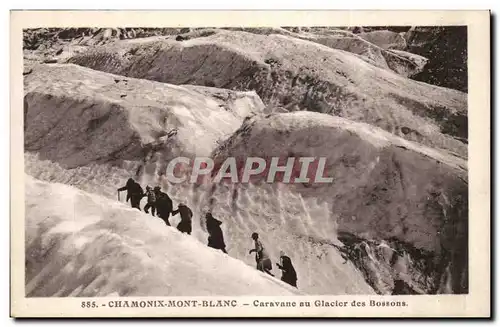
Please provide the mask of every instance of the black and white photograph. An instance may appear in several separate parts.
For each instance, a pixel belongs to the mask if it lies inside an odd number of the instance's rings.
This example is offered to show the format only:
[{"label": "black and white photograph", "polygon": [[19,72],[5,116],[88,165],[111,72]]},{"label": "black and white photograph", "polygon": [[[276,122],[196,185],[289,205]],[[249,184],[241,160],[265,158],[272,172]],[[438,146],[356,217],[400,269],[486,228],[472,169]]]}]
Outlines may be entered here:
[{"label": "black and white photograph", "polygon": [[[409,306],[406,295],[466,295],[470,294],[469,135],[469,66],[467,25],[336,25],[334,20],[330,25],[220,26],[133,27],[125,26],[38,27],[22,29],[24,219],[24,268],[24,297],[29,298],[89,298],[81,307],[96,305],[92,298],[121,299],[96,303],[109,308],[137,306],[129,297],[141,297],[148,305],[175,306],[175,302],[157,303],[156,297],[183,297],[177,306],[190,306],[189,297],[218,297],[203,306],[234,306],[230,297],[256,297],[248,305],[252,307],[291,306],[289,302],[266,302],[265,297],[354,296],[377,296],[365,306],[400,308]],[[319,298],[310,306],[343,307],[343,303]]]}]

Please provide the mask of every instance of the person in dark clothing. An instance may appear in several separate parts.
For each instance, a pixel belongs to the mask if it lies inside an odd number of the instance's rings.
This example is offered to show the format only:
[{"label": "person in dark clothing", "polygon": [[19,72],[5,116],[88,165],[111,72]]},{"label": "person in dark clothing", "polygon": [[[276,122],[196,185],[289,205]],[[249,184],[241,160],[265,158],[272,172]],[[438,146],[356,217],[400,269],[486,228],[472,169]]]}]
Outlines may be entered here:
[{"label": "person in dark clothing", "polygon": [[136,209],[141,210],[140,207],[140,202],[144,194],[142,187],[136,182],[131,178],[129,178],[125,186],[122,187],[117,189],[118,193],[118,198],[121,191],[125,191],[126,189],[127,193],[126,201],[127,203],[130,198],[131,206],[134,208],[138,208]]},{"label": "person in dark clothing", "polygon": [[264,272],[272,276],[275,276],[271,273],[272,267],[272,263],[267,253],[267,252],[263,246],[262,242],[258,239],[259,237],[258,233],[254,232],[251,236],[254,241],[255,245],[255,248],[250,250],[249,253],[256,252],[257,269],[260,271]]},{"label": "person in dark clothing", "polygon": [[282,270],[282,275],[281,279],[282,281],[287,283],[292,286],[297,287],[297,275],[290,258],[282,251],[280,251],[280,263],[276,264],[279,269]]},{"label": "person in dark clothing", "polygon": [[208,242],[208,246],[213,248],[222,250],[223,252],[227,254],[227,252],[225,248],[226,246],[224,241],[223,234],[222,230],[220,226],[222,222],[212,216],[210,212],[206,214],[206,222],[207,232],[209,233]]},{"label": "person in dark clothing", "polygon": [[173,216],[179,213],[180,213],[181,219],[180,223],[177,225],[177,229],[183,233],[186,233],[190,235],[192,231],[192,218],[193,214],[190,208],[185,205],[181,202],[178,206],[178,209],[173,211],[172,214]]},{"label": "person in dark clothing", "polygon": [[173,204],[171,199],[166,193],[162,192],[161,191],[161,187],[157,186],[154,188],[154,192],[156,197],[156,201],[155,203],[157,215],[165,222],[167,226],[171,226],[169,222],[169,217],[173,209]]},{"label": "person in dark clothing", "polygon": [[146,191],[147,203],[145,207],[144,206],[144,211],[149,214],[148,210],[151,209],[151,212],[153,216],[155,216],[156,202],[156,196],[151,187],[147,186],[146,187]]}]

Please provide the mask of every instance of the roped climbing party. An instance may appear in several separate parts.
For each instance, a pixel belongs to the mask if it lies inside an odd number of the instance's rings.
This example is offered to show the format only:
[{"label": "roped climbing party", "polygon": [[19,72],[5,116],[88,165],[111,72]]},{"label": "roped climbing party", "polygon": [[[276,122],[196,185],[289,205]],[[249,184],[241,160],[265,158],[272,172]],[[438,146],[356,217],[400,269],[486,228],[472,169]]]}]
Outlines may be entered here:
[{"label": "roped climbing party", "polygon": [[[192,230],[192,222],[193,212],[185,203],[179,203],[176,210],[173,209],[173,202],[167,193],[161,191],[161,186],[156,186],[153,188],[146,186],[146,192],[144,192],[142,187],[134,179],[129,178],[125,186],[118,188],[118,199],[120,202],[120,192],[127,191],[126,202],[130,201],[132,207],[141,210],[140,203],[145,196],[147,200],[143,210],[154,217],[156,215],[165,222],[166,226],[171,226],[169,219],[170,215],[175,216],[179,213],[181,220],[177,226],[178,231],[191,235]],[[221,228],[222,222],[214,217],[211,212],[207,212],[205,216],[206,229],[208,233],[208,246],[221,251],[227,254],[226,245],[224,239],[223,232]],[[254,232],[251,236],[255,244],[255,248],[249,251],[250,254],[255,252],[256,256],[257,270],[261,271],[270,275],[275,276],[271,273],[272,267],[272,263],[266,250],[259,238],[258,233]],[[290,258],[280,251],[280,263],[275,264],[282,272],[282,276],[281,280],[297,288],[297,275]]]}]

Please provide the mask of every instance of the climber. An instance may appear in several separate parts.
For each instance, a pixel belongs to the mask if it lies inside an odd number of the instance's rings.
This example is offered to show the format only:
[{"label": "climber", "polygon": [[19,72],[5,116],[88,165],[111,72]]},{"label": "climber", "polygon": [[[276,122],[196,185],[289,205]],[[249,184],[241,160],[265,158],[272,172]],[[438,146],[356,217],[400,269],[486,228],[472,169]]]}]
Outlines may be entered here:
[{"label": "climber", "polygon": [[170,226],[169,219],[169,217],[173,209],[173,204],[171,199],[166,193],[162,192],[161,191],[161,187],[157,185],[154,189],[154,191],[156,198],[156,202],[155,204],[157,216],[161,218],[168,225],[166,226]]},{"label": "climber", "polygon": [[131,178],[129,178],[125,186],[117,189],[118,193],[118,198],[119,200],[119,195],[121,191],[125,191],[126,189],[127,193],[126,201],[127,203],[130,198],[131,206],[134,208],[138,208],[136,209],[141,210],[140,207],[140,202],[144,194],[142,187],[136,182]]},{"label": "climber", "polygon": [[275,276],[270,272],[272,269],[272,263],[269,257],[262,244],[258,239],[259,235],[255,231],[251,236],[255,243],[255,248],[250,250],[249,253],[256,252],[257,269],[266,273],[272,276]]},{"label": "climber", "polygon": [[226,247],[223,236],[223,233],[220,226],[222,222],[212,216],[212,215],[209,211],[206,215],[206,222],[207,232],[209,233],[208,242],[208,246],[213,248],[222,250],[224,253],[228,253],[225,248]]},{"label": "climber", "polygon": [[282,275],[281,280],[287,283],[292,286],[297,287],[297,275],[290,258],[289,257],[285,255],[284,251],[280,251],[280,263],[276,264],[279,269],[282,270]]},{"label": "climber", "polygon": [[144,211],[149,214],[148,209],[152,208],[151,209],[151,213],[154,217],[155,216],[156,206],[156,195],[149,185],[147,186],[146,187],[146,191],[147,203],[144,208]]},{"label": "climber", "polygon": [[175,214],[180,213],[181,219],[180,223],[177,225],[177,229],[183,233],[191,234],[192,230],[192,218],[193,214],[190,208],[185,205],[186,204],[180,203],[177,209],[172,212],[172,215],[177,215]]}]

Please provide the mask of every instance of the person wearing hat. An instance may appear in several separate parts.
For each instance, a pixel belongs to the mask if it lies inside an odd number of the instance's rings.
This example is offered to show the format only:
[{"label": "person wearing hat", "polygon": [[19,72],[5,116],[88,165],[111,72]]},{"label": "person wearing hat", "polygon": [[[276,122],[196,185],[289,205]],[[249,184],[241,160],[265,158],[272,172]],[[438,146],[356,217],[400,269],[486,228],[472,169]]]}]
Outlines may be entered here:
[{"label": "person wearing hat", "polygon": [[155,205],[157,214],[166,224],[168,226],[170,226],[169,219],[169,217],[173,209],[173,204],[171,198],[165,193],[161,191],[161,187],[157,185],[154,189],[154,192],[156,197],[156,201]]},{"label": "person wearing hat", "polygon": [[145,194],[147,198],[147,203],[144,208],[145,213],[149,213],[148,211],[151,207],[151,213],[154,217],[155,216],[156,202],[156,195],[153,191],[149,185],[147,186],[146,187],[146,192]]},{"label": "person wearing hat", "polygon": [[193,214],[190,208],[185,205],[184,203],[180,203],[176,211],[175,209],[172,213],[173,216],[179,213],[180,213],[181,219],[180,223],[178,224],[177,229],[183,233],[186,233],[190,235],[192,231],[192,218]]},{"label": "person wearing hat", "polygon": [[283,252],[285,251],[280,251],[280,263],[276,264],[279,269],[282,270],[282,275],[281,280],[287,283],[292,286],[297,287],[297,275],[292,263],[291,259]]},{"label": "person wearing hat", "polygon": [[250,250],[249,254],[256,252],[257,269],[266,273],[272,276],[275,276],[270,272],[272,269],[272,263],[268,255],[266,250],[264,248],[261,241],[260,242],[258,233],[254,232],[251,236],[254,241],[255,245],[255,248]]}]

